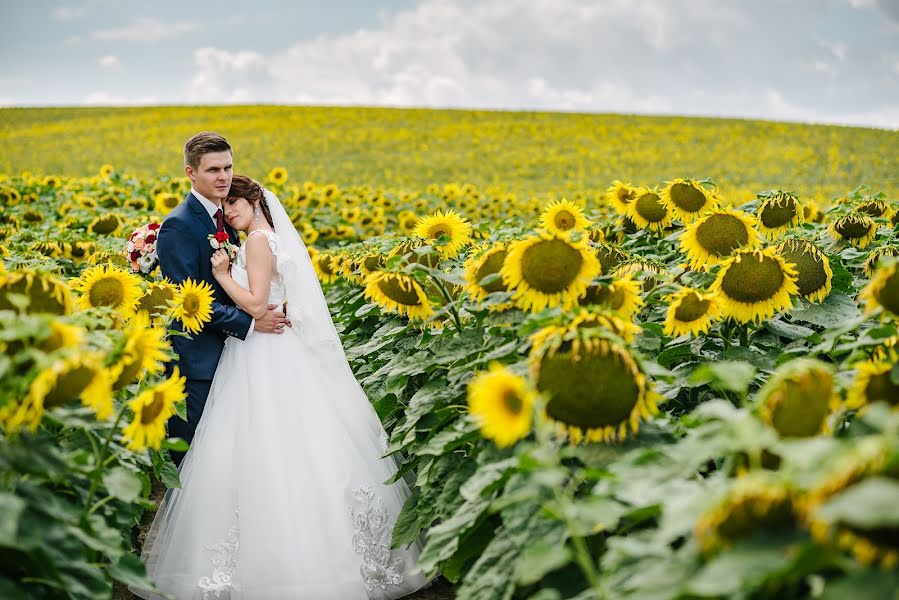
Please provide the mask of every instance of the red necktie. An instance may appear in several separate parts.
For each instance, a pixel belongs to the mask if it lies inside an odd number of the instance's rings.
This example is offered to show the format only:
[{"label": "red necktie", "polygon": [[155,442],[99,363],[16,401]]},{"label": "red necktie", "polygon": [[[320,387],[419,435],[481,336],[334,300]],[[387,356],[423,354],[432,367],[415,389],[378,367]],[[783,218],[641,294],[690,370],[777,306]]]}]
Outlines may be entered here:
[{"label": "red necktie", "polygon": [[224,223],[223,212],[221,208],[216,211],[215,216],[217,228],[217,232],[224,232]]}]

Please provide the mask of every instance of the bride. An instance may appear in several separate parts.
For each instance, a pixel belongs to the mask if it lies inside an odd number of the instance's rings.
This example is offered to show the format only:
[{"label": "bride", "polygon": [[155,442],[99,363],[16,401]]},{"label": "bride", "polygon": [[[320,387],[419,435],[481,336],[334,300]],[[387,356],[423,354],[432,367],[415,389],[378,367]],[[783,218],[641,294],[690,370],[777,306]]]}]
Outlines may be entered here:
[{"label": "bride", "polygon": [[[410,491],[403,482],[384,485],[397,471],[393,458],[381,458],[386,448],[386,433],[347,362],[306,249],[279,200],[251,179],[236,174],[223,208],[230,225],[248,234],[232,265],[224,249],[216,252],[212,259],[214,276],[239,307],[252,315],[263,313],[268,305],[286,301],[291,330],[282,335],[253,335],[242,341],[228,337],[194,441],[181,466],[182,488],[168,490],[154,519],[142,553],[150,577],[160,590],[179,599],[211,598],[344,600],[400,598],[430,583],[414,566],[421,548],[417,541],[407,549],[390,550],[393,525]],[[152,592],[131,590],[143,598],[161,598]]]}]

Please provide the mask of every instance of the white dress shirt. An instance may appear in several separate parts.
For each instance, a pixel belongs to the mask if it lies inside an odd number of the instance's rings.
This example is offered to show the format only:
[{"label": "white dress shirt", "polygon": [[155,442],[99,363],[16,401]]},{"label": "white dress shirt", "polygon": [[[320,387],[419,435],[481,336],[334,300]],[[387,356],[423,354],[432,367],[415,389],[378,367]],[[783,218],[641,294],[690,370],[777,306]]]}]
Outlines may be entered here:
[{"label": "white dress shirt", "polygon": [[[192,186],[191,192],[200,202],[209,214],[213,222],[217,226],[217,221],[215,217],[216,212],[222,207],[214,203],[199,193]],[[255,325],[255,319],[253,319],[247,333],[246,337],[253,333]]]}]

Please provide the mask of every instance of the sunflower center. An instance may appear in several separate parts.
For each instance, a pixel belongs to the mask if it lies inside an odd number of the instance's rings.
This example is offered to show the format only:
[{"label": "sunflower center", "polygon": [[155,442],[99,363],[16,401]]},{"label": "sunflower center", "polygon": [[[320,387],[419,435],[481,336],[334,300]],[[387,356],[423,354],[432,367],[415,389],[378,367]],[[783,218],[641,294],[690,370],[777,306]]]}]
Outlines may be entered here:
[{"label": "sunflower center", "polygon": [[44,404],[45,408],[49,408],[61,405],[79,396],[90,383],[95,375],[94,370],[87,366],[79,365],[60,374],[54,386],[44,399]]},{"label": "sunflower center", "polygon": [[420,300],[416,291],[411,284],[405,285],[403,280],[395,276],[389,276],[378,281],[378,287],[383,294],[400,305],[411,306],[417,306],[421,304]]},{"label": "sunflower center", "polygon": [[[477,282],[480,282],[489,275],[499,272],[507,254],[505,248],[494,252],[489,255],[476,273]],[[495,281],[487,285],[480,286],[489,293],[504,291],[508,290],[500,277]]]},{"label": "sunflower center", "polygon": [[706,205],[707,199],[705,195],[699,190],[694,187],[694,186],[682,183],[676,183],[671,187],[670,194],[671,201],[679,208],[684,211],[689,213],[693,213],[698,211]]},{"label": "sunflower center", "polygon": [[142,364],[140,357],[129,353],[122,360],[122,369],[113,385],[113,389],[118,390],[135,380],[140,373]]},{"label": "sunflower center", "polygon": [[626,205],[630,203],[633,199],[634,195],[633,191],[626,188],[619,188],[617,192],[617,196],[619,201]]},{"label": "sunflower center", "polygon": [[182,304],[183,310],[186,316],[193,317],[197,314],[201,306],[200,299],[194,294],[189,294],[184,297]]},{"label": "sunflower center", "polygon": [[320,255],[318,259],[318,264],[322,272],[327,275],[333,275],[334,273],[332,266],[332,260],[330,256],[326,255]]},{"label": "sunflower center", "polygon": [[696,230],[696,238],[700,245],[710,254],[717,256],[726,256],[735,249],[745,245],[749,240],[749,233],[744,223],[737,217],[727,214],[714,214],[701,223]]},{"label": "sunflower center", "polygon": [[115,278],[109,277],[98,279],[91,287],[89,293],[89,300],[92,307],[105,306],[116,307],[124,301],[124,297],[125,291],[122,282]]},{"label": "sunflower center", "polygon": [[546,406],[546,412],[553,419],[566,424],[587,429],[618,425],[628,419],[638,402],[641,390],[637,380],[633,377],[631,367],[618,350],[606,344],[605,351],[588,351],[582,346],[576,355],[569,351],[557,351],[554,355],[547,354],[541,359],[537,383],[538,389],[549,392],[550,398]]},{"label": "sunflower center", "polygon": [[521,413],[523,406],[523,402],[517,393],[513,389],[508,389],[504,391],[502,396],[503,404],[510,414],[517,415]]},{"label": "sunflower center", "polygon": [[835,225],[835,229],[843,238],[852,239],[864,238],[869,233],[870,225],[866,220],[850,217],[839,220]]},{"label": "sunflower center", "polygon": [[369,255],[363,258],[363,265],[366,270],[370,272],[379,269],[384,265],[384,261],[382,255]]},{"label": "sunflower center", "polygon": [[809,248],[792,249],[788,247],[783,247],[781,253],[785,260],[793,264],[797,272],[797,285],[800,295],[807,296],[817,291],[827,285],[827,275],[822,262],[823,257],[819,257]]},{"label": "sunflower center", "polygon": [[885,212],[887,208],[886,204],[873,201],[869,202],[860,203],[857,208],[859,212],[875,217],[880,217]]},{"label": "sunflower center", "polygon": [[879,289],[876,294],[876,298],[879,304],[894,314],[899,314],[899,269],[897,269],[884,283]]},{"label": "sunflower center", "polygon": [[574,281],[579,273],[583,263],[583,258],[578,250],[562,240],[542,240],[530,246],[524,251],[521,261],[521,270],[523,278],[531,288],[543,293],[550,294],[562,292]]},{"label": "sunflower center", "polygon": [[155,421],[165,406],[165,394],[160,391],[154,391],[152,401],[144,406],[141,411],[141,425],[147,425]]},{"label": "sunflower center", "polygon": [[771,229],[782,227],[788,224],[796,217],[797,211],[797,207],[795,202],[790,200],[783,200],[769,203],[763,206],[759,214],[760,220],[765,227]]},{"label": "sunflower center", "polygon": [[702,299],[695,292],[682,298],[675,310],[675,319],[679,321],[689,323],[705,316],[708,311],[711,301]]},{"label": "sunflower center", "polygon": [[784,282],[784,274],[779,263],[771,257],[752,254],[743,255],[740,261],[732,263],[723,278],[720,289],[730,298],[736,301],[751,304],[772,299],[780,290]]},{"label": "sunflower center", "polygon": [[832,392],[832,379],[819,372],[804,375],[794,380],[785,381],[781,387],[770,395],[768,401],[776,405],[772,413],[772,425],[783,437],[809,437],[819,433],[825,420],[831,412],[829,402]]},{"label": "sunflower center", "polygon": [[560,210],[554,217],[554,222],[557,228],[561,230],[568,230],[574,227],[575,221],[574,215],[570,212],[566,210]]},{"label": "sunflower center", "polygon": [[893,382],[890,376],[890,370],[885,372],[871,377],[865,389],[865,396],[869,402],[884,401],[895,406],[899,403],[899,385]]},{"label": "sunflower center", "polygon": [[119,225],[119,219],[113,215],[102,218],[93,225],[92,230],[94,233],[105,234],[111,233],[117,229]]},{"label": "sunflower center", "polygon": [[604,245],[600,245],[595,248],[595,254],[600,263],[601,269],[601,274],[605,275],[613,270],[625,260],[626,254],[622,251],[613,247]]},{"label": "sunflower center", "polygon": [[635,209],[640,216],[651,223],[661,222],[666,218],[667,214],[666,208],[660,201],[659,195],[654,193],[646,193],[637,198],[635,205]]},{"label": "sunflower center", "polygon": [[451,230],[444,224],[432,226],[428,231],[428,239],[436,239],[445,234],[446,235],[451,237]]},{"label": "sunflower center", "polygon": [[751,497],[736,505],[731,507],[727,515],[719,526],[718,531],[721,538],[730,541],[735,541],[755,533],[760,529],[770,528],[774,529],[792,522],[792,504],[787,498],[779,498]]}]

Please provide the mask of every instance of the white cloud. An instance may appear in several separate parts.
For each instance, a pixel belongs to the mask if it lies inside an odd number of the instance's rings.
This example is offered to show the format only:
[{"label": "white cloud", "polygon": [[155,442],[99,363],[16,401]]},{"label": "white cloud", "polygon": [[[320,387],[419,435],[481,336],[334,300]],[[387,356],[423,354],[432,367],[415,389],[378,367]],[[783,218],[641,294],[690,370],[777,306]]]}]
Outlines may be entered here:
[{"label": "white cloud", "polygon": [[123,96],[112,94],[106,91],[95,91],[82,99],[82,103],[86,105],[97,106],[152,105],[159,104],[159,98],[155,96],[145,96],[136,98]]},{"label": "white cloud", "polygon": [[89,9],[88,5],[73,6],[69,5],[65,5],[61,6],[58,6],[52,9],[51,15],[54,19],[61,20],[73,20],[85,16]]},{"label": "white cloud", "polygon": [[107,69],[118,69],[121,65],[121,63],[117,56],[113,55],[107,55],[100,58],[98,62],[101,67]]},{"label": "white cloud", "polygon": [[140,17],[135,19],[129,24],[121,27],[94,31],[90,33],[90,37],[96,40],[109,41],[154,42],[159,40],[195,30],[197,25],[184,21],[167,23],[152,18]]}]

